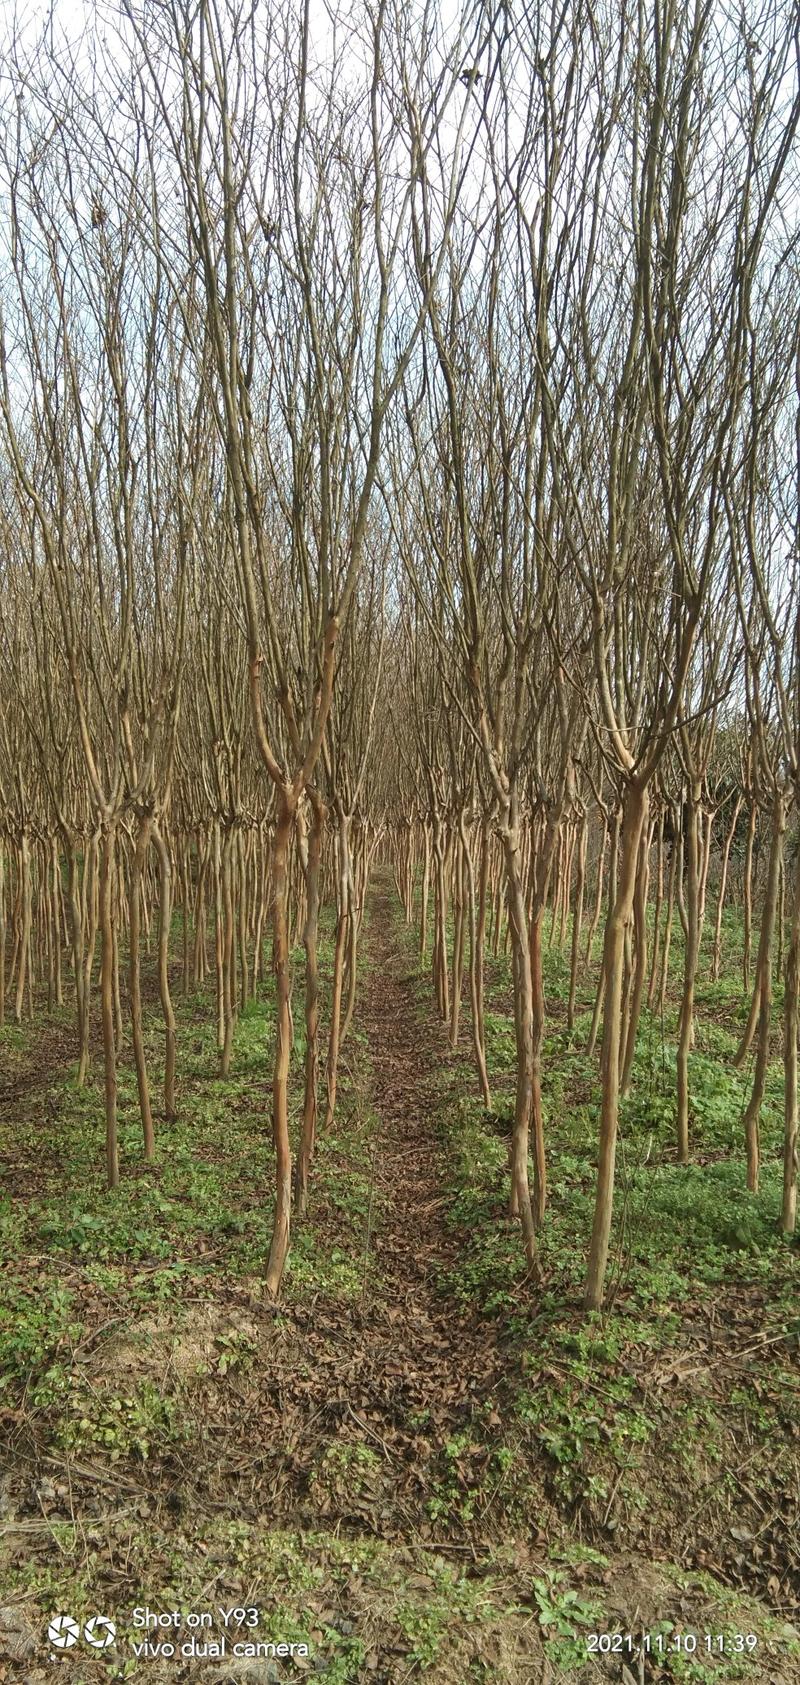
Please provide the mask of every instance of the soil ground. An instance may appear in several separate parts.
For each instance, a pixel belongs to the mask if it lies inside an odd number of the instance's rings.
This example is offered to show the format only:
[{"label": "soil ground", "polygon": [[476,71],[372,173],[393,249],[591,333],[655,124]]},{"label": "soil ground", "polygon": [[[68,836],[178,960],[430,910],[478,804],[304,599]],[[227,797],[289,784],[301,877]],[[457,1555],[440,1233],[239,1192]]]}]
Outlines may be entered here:
[{"label": "soil ground", "polygon": [[[97,1202],[75,1201],[83,1143],[80,1092],[69,1088],[67,1024],[9,1037],[10,1068],[0,1093],[6,1147],[15,1145],[5,1176],[12,1304],[34,1326],[38,1298],[59,1325],[23,1385],[0,1391],[0,1681],[296,1681],[444,1684],[749,1680],[752,1685],[800,1682],[797,1559],[790,1545],[797,1514],[791,1425],[770,1451],[768,1409],[776,1353],[785,1373],[797,1361],[787,1336],[765,1321],[765,1291],[737,1285],[680,1307],[652,1338],[626,1294],[588,1340],[574,1294],[558,1302],[559,1347],[540,1334],[549,1309],[516,1277],[499,1306],[469,1290],[469,1210],[450,1150],[462,1084],[469,1082],[466,1046],[453,1054],[429,1008],[388,876],[379,875],[371,893],[357,1031],[345,1050],[340,1116],[333,1139],[321,1146],[309,1223],[297,1229],[292,1265],[280,1306],[265,1300],[255,1262],[266,1234],[262,1173],[268,1174],[269,1142],[242,1175],[232,1164],[238,1130],[263,1135],[266,1055],[239,1044],[240,1081],[227,1087],[207,1077],[206,1042],[183,1027],[193,1053],[186,1089],[201,1123],[179,1138],[188,1186],[137,1166],[132,1146],[119,1229],[93,1227]],[[111,1617],[116,1644],[98,1652],[79,1643],[56,1654],[45,1628],[52,1614]],[[495,1195],[491,1232],[516,1247],[516,1231]],[[722,1423],[725,1393],[749,1387],[747,1408]],[[482,1121],[500,1160],[504,1152],[502,1112]],[[244,1023],[253,1047],[264,1030],[256,1012]],[[274,1647],[262,1655],[233,1654],[233,1643]],[[69,1163],[70,1188],[59,1205],[59,1179]]]}]

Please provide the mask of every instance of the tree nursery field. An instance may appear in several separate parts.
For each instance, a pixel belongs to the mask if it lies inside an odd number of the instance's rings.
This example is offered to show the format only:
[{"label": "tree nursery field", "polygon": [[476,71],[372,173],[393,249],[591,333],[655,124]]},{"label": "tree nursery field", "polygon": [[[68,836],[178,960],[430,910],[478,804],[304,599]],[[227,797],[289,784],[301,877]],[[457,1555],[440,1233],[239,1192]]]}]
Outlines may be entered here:
[{"label": "tree nursery field", "polygon": [[272,0],[139,0],[84,10],[60,2],[43,16],[4,14],[0,109],[0,1683],[359,1685],[800,1685],[800,1257],[797,1228],[800,1001],[800,151],[800,36],[794,3],[567,0],[559,6]]}]

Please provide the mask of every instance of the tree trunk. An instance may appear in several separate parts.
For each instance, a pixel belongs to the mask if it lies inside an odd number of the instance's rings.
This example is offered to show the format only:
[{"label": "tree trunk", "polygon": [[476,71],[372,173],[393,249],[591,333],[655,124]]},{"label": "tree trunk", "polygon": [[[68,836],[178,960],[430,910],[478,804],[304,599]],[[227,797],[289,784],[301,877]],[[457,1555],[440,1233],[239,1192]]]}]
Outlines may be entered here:
[{"label": "tree trunk", "polygon": [[176,1023],[169,985],[169,942],[173,899],[172,884],[172,866],[169,848],[158,824],[154,824],[152,834],[159,860],[160,872],[160,908],[158,942],[158,971],[159,993],[165,1029],[165,1072],[164,1089],[166,1118],[171,1121],[176,1115],[175,1081],[176,1077]]},{"label": "tree trunk", "polygon": [[525,902],[520,869],[518,825],[509,818],[503,831],[514,992],[514,1009],[517,1061],[515,1107],[511,1158],[512,1208],[521,1220],[527,1266],[531,1275],[538,1280],[539,1270],[538,1253],[528,1177],[528,1142],[533,1093],[533,998],[529,942],[526,927]]},{"label": "tree trunk", "polygon": [[597,1187],[585,1293],[586,1309],[598,1309],[602,1306],[612,1219],[619,1104],[619,1060],[622,1026],[622,990],[624,937],[632,908],[641,835],[647,816],[648,792],[630,784],[624,800],[620,852],[619,884],[607,917],[604,945],[603,970],[605,981],[605,1003],[601,1063],[602,1096]]},{"label": "tree trunk", "polygon": [[85,1081],[89,1063],[89,1040],[91,989],[91,977],[94,960],[99,908],[98,877],[98,853],[100,838],[100,832],[93,832],[85,859],[82,880],[82,895],[86,911],[86,926],[87,934],[84,947],[83,986],[83,1017],[81,1029],[82,1035],[77,1082],[80,1087]]},{"label": "tree trunk", "polygon": [[743,797],[739,795],[736,802],[732,821],[726,836],[722,854],[719,889],[717,904],[712,959],[712,980],[717,981],[720,973],[721,955],[722,922],[729,866],[730,853],[740,812],[743,804]]},{"label": "tree trunk", "polygon": [[542,1102],[542,1048],[545,1014],[542,956],[542,931],[544,916],[544,901],[534,908],[530,931],[530,959],[532,1002],[531,1053],[531,1112],[534,1134],[534,1215],[536,1227],[541,1227],[546,1209],[547,1183]]},{"label": "tree trunk", "polygon": [[226,832],[222,850],[222,896],[223,918],[222,973],[223,1039],[220,1068],[222,1077],[227,1077],[230,1071],[235,1015],[236,981],[234,963],[234,917],[232,881],[233,830],[229,827]]},{"label": "tree trunk", "polygon": [[331,1125],[336,1104],[340,1042],[341,1008],[345,953],[352,896],[352,876],[350,863],[349,816],[341,809],[338,815],[337,840],[337,920],[332,987],[331,1012],[326,1073],[327,1090],[325,1126],[327,1132]]},{"label": "tree trunk", "polygon": [[461,997],[463,985],[465,923],[464,918],[464,848],[459,838],[454,844],[453,897],[454,915],[453,954],[453,971],[449,1037],[449,1044],[452,1049],[457,1048],[460,1020]]},{"label": "tree trunk", "polygon": [[441,819],[437,813],[434,817],[433,839],[435,892],[434,923],[435,928],[433,954],[434,987],[440,1016],[446,1021],[449,1017],[449,989],[446,914],[446,888],[444,864],[444,846]]},{"label": "tree trunk", "polygon": [[760,1161],[759,1123],[769,1052],[772,984],[771,967],[773,937],[775,925],[780,868],[786,828],[787,806],[785,794],[779,789],[773,799],[770,849],[766,890],[757,960],[756,987],[759,1003],[758,1036],[752,1093],[745,1113],[744,1124],[747,1159],[747,1186],[750,1191],[758,1192]]},{"label": "tree trunk", "polygon": [[2,838],[0,838],[0,1028],[5,1024],[6,961],[6,914],[5,891],[5,852]]},{"label": "tree trunk", "polygon": [[226,1030],[225,995],[222,876],[220,822],[216,819],[214,823],[213,842],[214,888],[215,972],[217,1020],[217,1047],[219,1057],[222,1061]]},{"label": "tree trunk", "polygon": [[[460,811],[459,816],[462,850],[466,876],[470,950],[469,955],[469,974],[473,1046],[483,1103],[488,1111],[491,1104],[491,1099],[485,1055],[485,1028],[483,1018],[483,955],[482,936],[476,911],[476,899],[474,866],[470,849],[464,813]],[[480,868],[483,872],[483,850]],[[485,889],[484,885],[484,914],[485,918]]]},{"label": "tree trunk", "polygon": [[309,835],[306,874],[306,916],[303,935],[306,963],[305,992],[305,1015],[306,1037],[304,1106],[300,1149],[297,1162],[296,1207],[299,1214],[304,1213],[307,1205],[309,1172],[315,1145],[317,1114],[319,999],[318,934],[320,892],[320,867],[323,828],[328,813],[320,796],[310,796],[312,808],[312,821]]},{"label": "tree trunk", "polygon": [[695,783],[689,789],[686,802],[687,816],[686,859],[687,870],[686,921],[683,992],[680,1016],[677,1056],[677,1101],[676,1122],[678,1162],[685,1164],[689,1162],[689,1093],[688,1058],[692,1043],[694,1000],[699,948],[700,839],[698,829],[699,785]]},{"label": "tree trunk", "polygon": [[250,979],[247,946],[247,869],[242,832],[240,829],[237,835],[237,854],[239,877],[238,932],[241,1008],[245,1009],[250,997]]},{"label": "tree trunk", "polygon": [[577,861],[572,933],[570,979],[567,1018],[568,1030],[573,1030],[574,1022],[579,952],[580,947],[584,901],[586,855],[587,849],[587,831],[585,815],[581,815],[579,822],[580,829],[577,850]]},{"label": "tree trunk", "polygon": [[142,1019],[140,954],[142,874],[150,841],[152,819],[145,815],[138,823],[129,883],[129,980],[132,1035],[140,1111],[142,1122],[145,1160],[152,1161],[155,1155],[155,1143],[149,1083],[146,1060]]},{"label": "tree trunk", "polygon": [[647,996],[648,1009],[652,1010],[655,996],[661,937],[661,913],[663,905],[664,883],[664,809],[662,804],[659,816],[657,851],[657,877],[656,896],[653,917],[653,942],[650,975]]},{"label": "tree trunk", "polygon": [[781,1229],[784,1234],[794,1234],[796,1226],[798,1158],[798,1041],[800,1010],[800,837],[796,837],[794,892],[789,940],[785,963],[784,1024],[784,1061],[785,1083],[784,1116],[783,1185],[781,1216]]},{"label": "tree trunk", "polygon": [[63,900],[57,839],[54,835],[51,839],[51,856],[53,879],[55,959],[55,976],[56,1002],[58,1006],[63,1005],[62,958],[62,924]]},{"label": "tree trunk", "polygon": [[585,958],[586,965],[590,964],[592,947],[599,923],[602,906],[602,899],[606,849],[608,837],[608,822],[605,813],[602,813],[602,835],[598,854],[594,904],[587,939]]},{"label": "tree trunk", "polygon": [[429,898],[430,870],[430,859],[431,855],[430,838],[427,824],[423,823],[423,839],[424,847],[420,915],[419,944],[419,955],[420,963],[424,962],[427,944],[428,904]]},{"label": "tree trunk", "polygon": [[674,917],[675,891],[679,865],[682,870],[682,838],[674,834],[670,854],[670,870],[668,884],[667,906],[665,917],[659,993],[659,1011],[663,1018],[669,975],[669,963]]},{"label": "tree trunk", "polygon": [[753,800],[749,813],[743,891],[744,942],[743,947],[743,989],[745,994],[749,994],[750,989],[751,942],[752,938],[752,897],[753,851],[757,819],[757,807]]},{"label": "tree trunk", "polygon": [[29,847],[27,833],[23,828],[21,835],[19,853],[19,896],[21,911],[21,921],[19,947],[19,960],[16,987],[14,1017],[17,1026],[21,1023],[29,961],[32,914],[32,902]]},{"label": "tree trunk", "polygon": [[266,1287],[272,1297],[278,1296],[289,1247],[291,1212],[291,1151],[289,1134],[288,1083],[291,1037],[289,947],[288,938],[287,875],[288,851],[293,819],[293,809],[285,793],[280,793],[273,845],[273,963],[276,994],[276,1038],[273,1077],[273,1136],[276,1158],[276,1198],[272,1237],[266,1276]]},{"label": "tree trunk", "polygon": [[627,1095],[630,1086],[638,1027],[644,991],[647,962],[647,902],[649,882],[650,836],[649,825],[645,823],[642,830],[633,906],[636,947],[630,1006],[621,1075],[621,1095]]},{"label": "tree trunk", "polygon": [[73,974],[75,989],[78,1036],[78,1056],[80,1062],[84,1040],[83,1030],[84,1010],[83,939],[83,929],[77,887],[77,862],[74,842],[71,836],[67,835],[63,838],[67,860],[67,904],[69,939],[72,953]]},{"label": "tree trunk", "polygon": [[[611,836],[607,921],[617,894],[617,881],[620,839],[621,813],[618,807],[614,814]],[[605,964],[601,964],[587,1049],[589,1056],[594,1052],[605,998],[606,976]]]},{"label": "tree trunk", "polygon": [[99,918],[101,934],[101,1007],[105,1084],[106,1150],[107,1184],[110,1189],[119,1184],[119,1162],[118,1157],[116,1056],[114,1026],[114,945],[112,913],[112,901],[115,835],[115,825],[109,824],[102,836],[100,883]]}]

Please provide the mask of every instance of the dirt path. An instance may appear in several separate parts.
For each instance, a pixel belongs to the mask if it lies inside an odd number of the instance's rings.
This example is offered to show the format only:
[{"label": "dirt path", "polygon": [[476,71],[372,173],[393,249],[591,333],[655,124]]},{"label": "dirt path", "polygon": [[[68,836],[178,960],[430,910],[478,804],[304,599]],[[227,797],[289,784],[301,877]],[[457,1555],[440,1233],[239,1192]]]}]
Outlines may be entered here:
[{"label": "dirt path", "polygon": [[[368,1233],[370,1260],[367,1290],[351,1308],[319,1295],[311,1312],[291,1310],[295,1330],[303,1333],[307,1363],[295,1380],[290,1372],[282,1384],[283,1410],[297,1405],[309,1425],[299,1436],[309,1457],[308,1433],[336,1434],[338,1442],[360,1441],[381,1451],[382,1469],[376,1483],[382,1500],[376,1507],[372,1493],[341,1492],[337,1518],[345,1523],[364,1522],[382,1537],[430,1536],[431,1474],[447,1443],[466,1429],[477,1412],[489,1410],[505,1364],[492,1325],[461,1309],[442,1280],[458,1266],[458,1240],[444,1224],[444,1163],[425,1095],[430,1078],[450,1056],[443,1029],[432,1015],[420,1023],[415,1008],[414,981],[396,929],[396,904],[390,882],[378,876],[371,889],[364,985],[360,991],[358,1021],[366,1033],[371,1073],[369,1102],[376,1116],[373,1167],[375,1211]],[[319,1512],[320,1497],[311,1476],[312,1509],[294,1486],[295,1519],[309,1525]],[[291,1484],[282,1502],[292,1505]]]}]

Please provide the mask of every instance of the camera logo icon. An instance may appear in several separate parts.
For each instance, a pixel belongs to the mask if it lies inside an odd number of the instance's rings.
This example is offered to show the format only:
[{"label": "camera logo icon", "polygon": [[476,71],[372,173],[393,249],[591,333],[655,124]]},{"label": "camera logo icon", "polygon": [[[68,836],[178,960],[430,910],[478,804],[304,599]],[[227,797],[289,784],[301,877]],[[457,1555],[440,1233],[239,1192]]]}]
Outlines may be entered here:
[{"label": "camera logo icon", "polygon": [[48,1626],[48,1637],[55,1649],[65,1650],[72,1647],[77,1641],[80,1635],[80,1629],[78,1623],[70,1615],[62,1614],[53,1617]]},{"label": "camera logo icon", "polygon": [[84,1638],[89,1645],[95,1648],[102,1649],[108,1647],[114,1643],[116,1634],[115,1624],[107,1617],[100,1615],[96,1615],[87,1622],[84,1628]]}]

